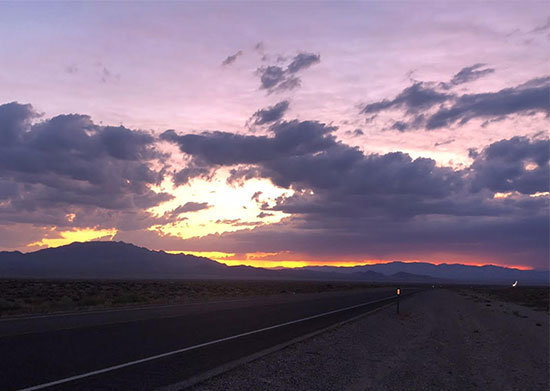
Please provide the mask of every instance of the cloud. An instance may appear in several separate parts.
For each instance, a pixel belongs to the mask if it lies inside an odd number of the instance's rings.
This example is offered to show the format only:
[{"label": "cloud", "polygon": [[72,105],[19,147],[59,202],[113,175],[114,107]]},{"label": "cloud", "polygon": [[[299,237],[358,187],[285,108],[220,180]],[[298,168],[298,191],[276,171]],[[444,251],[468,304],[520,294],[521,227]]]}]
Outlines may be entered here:
[{"label": "cloud", "polygon": [[244,53],[240,50],[234,54],[229,56],[222,62],[222,66],[226,66],[231,64],[235,62],[237,58],[243,54]]},{"label": "cloud", "polygon": [[[541,265],[547,258],[548,230],[547,218],[548,208],[546,197],[530,197],[548,186],[548,142],[510,139],[494,143],[479,153],[472,166],[459,170],[438,166],[433,159],[411,157],[406,153],[368,154],[336,140],[333,134],[336,128],[314,121],[290,121],[272,124],[269,136],[247,136],[218,132],[205,132],[199,135],[171,135],[171,140],[196,163],[213,170],[224,166],[247,165],[257,177],[266,178],[277,186],[293,190],[293,195],[278,197],[274,205],[264,205],[263,213],[282,212],[291,215],[280,223],[259,227],[252,230],[209,236],[184,242],[189,249],[235,252],[267,252],[292,251],[317,256],[353,256],[360,257],[433,256],[439,253],[478,257],[499,262],[522,263],[518,258],[529,254],[534,264]],[[507,199],[494,198],[494,194],[503,190],[517,190],[521,196]],[[532,161],[537,166],[528,165],[520,172],[510,172],[509,167],[522,166]],[[495,168],[503,170],[502,174],[490,174]]]},{"label": "cloud", "polygon": [[548,113],[550,106],[549,98],[550,78],[545,76],[544,78],[534,79],[517,87],[508,88],[495,92],[462,95],[457,97],[452,100],[450,106],[440,108],[433,114],[428,117],[426,123],[426,129],[435,129],[451,125],[458,122],[462,125],[475,118],[488,119],[515,114],[521,114],[523,115],[538,112]]},{"label": "cloud", "polygon": [[219,219],[214,222],[217,224],[222,224],[229,225],[237,227],[243,226],[244,227],[258,226],[264,224],[260,221],[255,221],[257,222],[251,221],[243,221],[239,219]]},{"label": "cloud", "polygon": [[295,56],[291,62],[287,67],[287,72],[295,73],[303,69],[307,69],[311,66],[320,62],[320,55],[311,53],[300,53]]},{"label": "cloud", "polygon": [[183,213],[195,212],[213,207],[206,202],[199,203],[197,202],[187,202],[183,205],[181,205],[170,212],[176,215],[179,215]]},{"label": "cloud", "polygon": [[[548,91],[550,87],[550,77],[536,78],[517,86],[503,89],[496,92],[490,92],[467,94],[460,95],[446,92],[446,83],[438,83],[416,82],[411,86],[406,88],[393,99],[387,99],[367,104],[362,108],[361,113],[370,115],[390,110],[398,109],[404,112],[403,119],[395,121],[391,128],[402,132],[413,129],[423,128],[430,130],[446,127],[456,124],[463,125],[475,118],[491,122],[504,119],[508,115],[530,115],[536,113],[548,113],[550,106]],[[482,64],[477,64],[471,67],[465,68],[453,77],[454,83],[461,83],[477,78],[489,69],[475,71]]]},{"label": "cloud", "polygon": [[550,190],[550,171],[549,167],[550,153],[550,140],[537,140],[531,141],[524,137],[513,137],[512,139],[495,142],[476,155],[475,159],[471,167],[472,173],[472,187],[475,192],[486,188],[494,192],[506,193],[515,191],[523,194],[533,194],[539,192],[546,192]]},{"label": "cloud", "polygon": [[288,91],[300,87],[302,81],[295,74],[302,70],[306,69],[320,62],[320,55],[316,54],[302,52],[293,57],[291,61],[286,68],[276,65],[263,66],[257,69],[256,73],[260,76],[261,88],[266,90],[270,93],[281,91]]},{"label": "cloud", "polygon": [[548,30],[550,30],[550,17],[547,17],[546,21],[543,25],[539,25],[529,32],[531,33],[540,33],[545,32]]},{"label": "cloud", "polygon": [[274,215],[273,213],[261,212],[257,215],[257,218],[261,218],[270,217]]},{"label": "cloud", "polygon": [[289,121],[291,122],[276,123],[270,127],[271,136],[260,136],[244,135],[218,131],[193,134],[179,135],[173,131],[166,131],[159,138],[172,142],[178,145],[181,151],[193,157],[191,165],[194,170],[207,170],[222,166],[230,166],[242,164],[247,165],[270,161],[276,161],[291,156],[297,156],[321,151],[329,145],[334,144],[334,136],[330,134],[335,128],[313,121]]},{"label": "cloud", "polygon": [[[35,121],[38,117],[30,105],[15,103],[0,105],[0,193],[6,202],[0,205],[0,219],[4,220],[50,224],[58,226],[91,226],[101,223],[120,221],[123,225],[132,220],[138,225],[152,216],[143,211],[173,197],[169,194],[151,191],[151,186],[159,184],[163,180],[164,170],[154,170],[152,163],[161,161],[166,157],[156,149],[155,140],[149,133],[125,128],[95,125],[88,116],[75,114],[57,116],[52,118]],[[73,213],[77,216],[69,221],[65,215]]]},{"label": "cloud", "polygon": [[462,84],[476,80],[484,76],[495,72],[496,71],[492,68],[479,69],[483,67],[487,64],[478,63],[468,67],[464,68],[454,75],[450,82],[450,85],[457,85]]},{"label": "cloud", "polygon": [[439,92],[433,87],[432,83],[416,82],[411,86],[406,88],[393,99],[389,100],[386,99],[381,101],[365,105],[361,112],[365,114],[372,114],[391,109],[400,108],[404,109],[410,114],[415,114],[422,110],[427,109],[437,104],[440,104],[451,99],[451,95],[444,92]]},{"label": "cloud", "polygon": [[101,82],[106,83],[110,83],[108,82],[116,81],[115,82],[120,80],[121,76],[120,74],[113,73],[113,71],[103,64],[98,62],[96,65],[98,68],[99,75]]},{"label": "cloud", "polygon": [[345,132],[346,135],[354,137],[358,137],[364,135],[364,133],[362,129],[356,128],[358,129],[352,130],[354,131],[349,131],[349,130]]},{"label": "cloud", "polygon": [[262,191],[258,191],[256,192],[252,195],[251,200],[253,200],[259,203],[260,202],[260,198],[263,193]]},{"label": "cloud", "polygon": [[261,53],[265,50],[265,44],[261,41],[254,45],[254,50],[255,50]]},{"label": "cloud", "polygon": [[277,86],[280,83],[284,81],[286,77],[285,72],[282,67],[276,66],[269,66],[265,67],[262,67],[258,69],[260,76],[261,84],[261,88],[270,90]]},{"label": "cloud", "polygon": [[[266,122],[266,134],[256,135],[211,131],[194,134],[181,134],[169,129],[159,138],[177,146],[189,164],[171,173],[176,186],[197,177],[211,177],[219,168],[230,170],[229,183],[264,177],[279,187],[292,190],[269,203],[261,204],[257,220],[278,212],[288,214],[280,223],[263,225],[261,221],[226,221],[222,223],[248,229],[235,232],[183,240],[171,237],[158,237],[157,248],[165,243],[192,251],[222,251],[235,253],[292,251],[314,257],[348,257],[381,259],[404,257],[460,261],[459,257],[510,264],[528,263],[542,267],[547,264],[548,236],[548,198],[539,194],[548,190],[550,141],[519,136],[499,141],[471,153],[471,166],[458,169],[437,165],[434,160],[396,152],[383,154],[367,153],[336,139],[337,127],[315,121],[279,120]],[[146,211],[171,198],[169,194],[153,191],[169,173],[163,163],[166,158],[157,148],[157,139],[147,132],[127,128],[96,125],[89,116],[74,114],[41,119],[30,105],[12,103],[0,106],[0,222],[65,227],[116,227],[117,237],[150,239],[155,233],[142,233],[146,228],[179,220],[182,214],[196,212],[211,207],[207,202],[187,202],[159,217]],[[430,99],[417,100],[409,97],[398,104],[401,109],[413,108],[415,118],[433,115],[424,111]],[[511,89],[518,93],[539,88],[548,80],[535,79]],[[457,105],[460,97],[453,96],[446,104]],[[256,192],[251,199],[261,202],[262,194]],[[507,198],[495,197],[497,193],[510,193]],[[423,90],[437,87],[422,85]]]},{"label": "cloud", "polygon": [[437,147],[450,144],[456,141],[455,139],[450,139],[440,142],[438,142],[434,143],[434,147]]},{"label": "cloud", "polygon": [[289,107],[289,101],[285,100],[267,108],[263,109],[257,111],[253,114],[251,119],[254,124],[258,125],[262,125],[280,120],[288,109]]},{"label": "cloud", "polygon": [[74,74],[78,73],[79,69],[77,65],[75,64],[70,64],[65,67],[65,72],[69,74]]}]

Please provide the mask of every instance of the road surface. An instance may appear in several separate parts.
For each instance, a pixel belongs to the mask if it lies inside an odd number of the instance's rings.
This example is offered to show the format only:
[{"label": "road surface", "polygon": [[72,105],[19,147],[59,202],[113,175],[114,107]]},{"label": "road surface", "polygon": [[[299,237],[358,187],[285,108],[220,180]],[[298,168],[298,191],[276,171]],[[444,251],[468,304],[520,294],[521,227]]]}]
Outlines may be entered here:
[{"label": "road surface", "polygon": [[[99,311],[95,312],[19,318],[0,321],[0,390],[8,391],[25,390],[153,390],[191,378],[212,369],[353,317],[387,303],[395,297],[395,288],[376,288],[371,290],[314,294],[284,295],[217,302]],[[402,294],[412,293],[414,289],[403,289]]]}]

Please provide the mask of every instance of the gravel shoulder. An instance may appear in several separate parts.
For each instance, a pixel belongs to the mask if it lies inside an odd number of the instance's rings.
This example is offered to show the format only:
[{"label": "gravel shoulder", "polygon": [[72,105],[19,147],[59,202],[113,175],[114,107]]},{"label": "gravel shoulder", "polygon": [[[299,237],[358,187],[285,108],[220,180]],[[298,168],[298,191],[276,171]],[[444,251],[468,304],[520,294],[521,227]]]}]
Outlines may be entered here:
[{"label": "gravel shoulder", "polygon": [[488,299],[470,291],[433,290],[418,294],[401,302],[401,310],[398,316],[392,306],[237,368],[192,387],[193,391],[244,390],[398,390],[549,390],[549,314],[513,304]]}]

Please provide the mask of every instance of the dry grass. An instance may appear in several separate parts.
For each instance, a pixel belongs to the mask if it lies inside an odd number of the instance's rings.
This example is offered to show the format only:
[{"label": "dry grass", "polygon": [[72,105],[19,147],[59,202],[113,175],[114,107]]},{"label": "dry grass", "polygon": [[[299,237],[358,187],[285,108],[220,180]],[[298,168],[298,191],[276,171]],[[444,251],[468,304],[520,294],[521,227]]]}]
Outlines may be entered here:
[{"label": "dry grass", "polygon": [[147,304],[170,304],[251,296],[262,296],[287,293],[308,293],[368,288],[374,285],[364,283],[289,281],[221,281],[217,280],[201,281],[197,280],[177,281],[134,281],[90,280],[0,280],[0,316],[36,313],[44,313]]},{"label": "dry grass", "polygon": [[498,288],[494,287],[478,287],[471,289],[477,293],[503,301],[510,302],[530,307],[538,311],[549,311],[550,287],[523,287],[519,286],[517,287]]}]

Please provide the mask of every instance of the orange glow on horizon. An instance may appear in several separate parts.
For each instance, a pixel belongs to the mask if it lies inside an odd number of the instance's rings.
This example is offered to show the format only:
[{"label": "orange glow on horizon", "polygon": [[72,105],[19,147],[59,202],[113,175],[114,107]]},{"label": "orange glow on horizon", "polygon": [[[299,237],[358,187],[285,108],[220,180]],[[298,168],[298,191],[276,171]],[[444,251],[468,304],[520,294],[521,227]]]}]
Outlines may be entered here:
[{"label": "orange glow on horizon", "polygon": [[239,260],[234,258],[238,256],[234,253],[214,252],[173,251],[166,251],[167,253],[178,254],[186,254],[209,258],[220,263],[230,266],[237,266],[241,265],[248,266],[266,268],[300,268],[310,266],[321,266],[350,267],[381,264],[385,264],[393,262],[412,263],[430,263],[435,265],[448,264],[458,264],[470,266],[490,266],[488,265],[525,270],[532,270],[532,267],[521,265],[509,265],[492,263],[463,262],[437,261],[427,260],[402,260],[398,259],[386,260],[350,260],[346,261],[336,260],[317,260],[283,259],[268,259],[272,256],[277,255],[277,253],[254,253],[240,254]]}]

